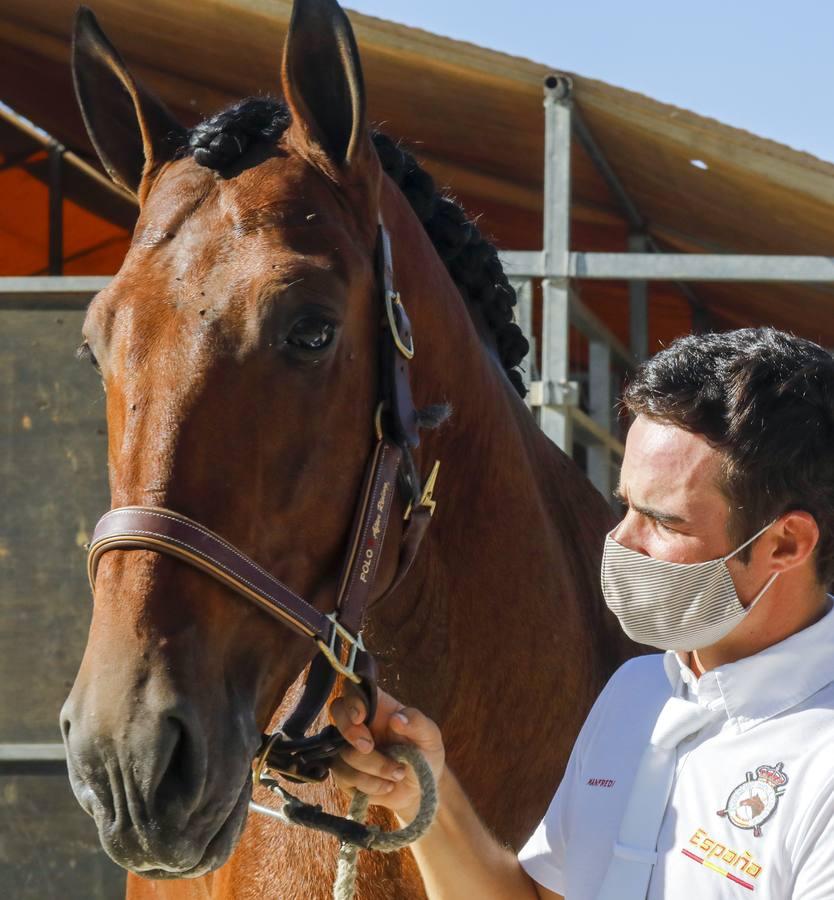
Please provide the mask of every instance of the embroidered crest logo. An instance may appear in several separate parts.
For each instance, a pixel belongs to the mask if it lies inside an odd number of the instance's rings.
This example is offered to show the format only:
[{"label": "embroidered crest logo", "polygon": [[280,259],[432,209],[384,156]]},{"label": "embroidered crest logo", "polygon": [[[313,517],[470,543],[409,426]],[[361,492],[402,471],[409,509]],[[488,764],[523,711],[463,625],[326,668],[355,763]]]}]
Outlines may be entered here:
[{"label": "embroidered crest logo", "polygon": [[762,765],[756,769],[755,774],[747,771],[745,781],[732,790],[725,807],[717,812],[719,816],[728,818],[732,824],[741,829],[752,830],[755,837],[761,837],[761,826],[775,811],[779,798],[784,792],[789,777],[783,772],[783,763],[779,762],[774,766]]}]

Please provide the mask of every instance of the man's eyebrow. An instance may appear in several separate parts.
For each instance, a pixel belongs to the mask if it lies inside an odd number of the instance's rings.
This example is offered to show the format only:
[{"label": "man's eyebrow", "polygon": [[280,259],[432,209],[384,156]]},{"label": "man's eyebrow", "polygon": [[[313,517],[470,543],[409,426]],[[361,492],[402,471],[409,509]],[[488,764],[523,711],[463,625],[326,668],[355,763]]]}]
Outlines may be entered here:
[{"label": "man's eyebrow", "polygon": [[623,505],[631,508],[648,518],[657,521],[669,524],[684,524],[686,520],[681,516],[657,510],[650,507],[643,506],[629,502],[622,490],[618,487],[613,494],[614,498]]}]

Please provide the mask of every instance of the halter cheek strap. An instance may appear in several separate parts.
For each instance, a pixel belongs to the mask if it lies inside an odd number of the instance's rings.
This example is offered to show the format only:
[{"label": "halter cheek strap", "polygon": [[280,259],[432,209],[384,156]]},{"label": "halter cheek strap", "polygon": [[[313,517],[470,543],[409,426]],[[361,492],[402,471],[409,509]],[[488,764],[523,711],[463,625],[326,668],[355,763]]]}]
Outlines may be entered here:
[{"label": "halter cheek strap", "polygon": [[324,614],[215,532],[176,511],[156,507],[134,506],[113,509],[98,520],[88,552],[88,574],[93,593],[101,557],[110,550],[144,549],[164,553],[201,570],[316,644],[318,654],[311,664],[305,687],[297,706],[278,731],[265,737],[255,765],[258,776],[266,766],[294,780],[324,780],[330,763],[345,742],[332,725],[310,738],[304,735],[328,699],[338,673],[351,681],[364,693],[370,722],[376,709],[377,680],[376,663],[361,641],[365,612],[375,592],[378,569],[398,482],[407,504],[396,573],[379,600],[383,600],[399,586],[414,561],[436,505],[432,497],[439,462],[421,489],[411,452],[419,443],[417,419],[411,392],[408,364],[415,354],[410,322],[398,293],[394,289],[390,238],[380,219],[377,253],[378,282],[381,288],[380,371],[380,399],[374,420],[375,444],[369,460],[343,567],[334,612]]}]

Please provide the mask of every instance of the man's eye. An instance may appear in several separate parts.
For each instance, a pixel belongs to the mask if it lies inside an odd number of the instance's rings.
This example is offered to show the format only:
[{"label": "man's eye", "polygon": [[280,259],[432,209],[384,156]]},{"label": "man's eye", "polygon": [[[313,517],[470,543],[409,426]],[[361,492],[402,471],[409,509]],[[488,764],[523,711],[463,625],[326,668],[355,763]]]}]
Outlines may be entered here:
[{"label": "man's eye", "polygon": [[286,339],[286,343],[307,350],[314,351],[323,349],[331,343],[335,330],[333,323],[317,317],[305,317],[294,324]]}]

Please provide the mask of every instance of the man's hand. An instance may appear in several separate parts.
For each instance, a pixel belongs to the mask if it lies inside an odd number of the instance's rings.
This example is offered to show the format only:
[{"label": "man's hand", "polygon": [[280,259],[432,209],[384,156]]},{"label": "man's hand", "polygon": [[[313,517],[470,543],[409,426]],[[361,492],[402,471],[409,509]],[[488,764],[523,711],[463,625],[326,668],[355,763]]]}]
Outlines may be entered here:
[{"label": "man's hand", "polygon": [[445,751],[438,726],[417,709],[405,707],[385,692],[379,691],[377,712],[370,727],[364,724],[366,709],[363,701],[354,688],[349,687],[347,693],[330,704],[330,711],[335,725],[351,746],[342,751],[332,770],[337,784],[346,792],[355,787],[369,796],[370,803],[392,809],[403,825],[412,821],[419,807],[420,795],[418,783],[411,769],[391,760],[378,749],[395,744],[412,744],[423,752],[439,786],[440,801],[434,825],[411,849],[421,873],[428,897],[434,900],[472,896],[482,900],[564,900],[560,896],[537,885],[522,869],[514,853],[498,843],[481,823],[453,774],[445,768]]},{"label": "man's hand", "polygon": [[346,792],[356,788],[368,795],[370,804],[388,807],[404,822],[410,822],[416,814],[420,803],[419,785],[411,768],[392,760],[378,749],[393,744],[412,744],[422,751],[438,782],[444,770],[445,753],[439,727],[416,708],[406,708],[391,696],[380,690],[375,718],[369,728],[365,723],[366,707],[358,692],[349,687],[348,692],[330,705],[330,712],[335,725],[350,745],[342,751],[332,770],[336,783]]}]

